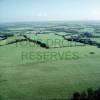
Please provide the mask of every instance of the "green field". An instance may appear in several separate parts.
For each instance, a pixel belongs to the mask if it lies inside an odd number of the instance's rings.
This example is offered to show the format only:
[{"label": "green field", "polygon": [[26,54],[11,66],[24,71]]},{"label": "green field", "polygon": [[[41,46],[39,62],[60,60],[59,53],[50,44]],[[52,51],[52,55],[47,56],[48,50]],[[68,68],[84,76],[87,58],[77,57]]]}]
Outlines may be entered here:
[{"label": "green field", "polygon": [[[72,47],[59,48],[53,49],[45,49],[38,46],[33,46],[33,43],[26,42],[22,42],[22,43],[13,44],[0,47],[0,94],[3,100],[51,100],[55,98],[64,99],[68,98],[76,91],[83,91],[90,87],[92,88],[96,88],[100,87],[100,49],[93,46]],[[59,56],[53,57],[55,58],[49,59],[48,57],[42,60],[35,59],[31,59],[27,53],[28,52],[36,53],[43,51],[41,53],[50,52],[49,55],[53,52],[57,53],[68,52],[68,58],[60,58]],[[23,59],[22,58],[22,52],[26,52],[27,57]],[[90,54],[90,52],[94,52],[94,54]],[[34,55],[35,56],[38,54]]]},{"label": "green field", "polygon": [[[28,37],[34,40],[37,40],[42,42],[46,44],[51,48],[54,48],[59,47],[57,48],[64,47],[68,47],[72,46],[79,45],[83,46],[84,44],[76,42],[69,41],[65,40],[64,39],[62,36],[55,35],[54,33],[50,33],[48,34],[37,34],[39,35],[31,34],[27,35]],[[60,33],[59,32],[59,34],[60,34]]]},{"label": "green field", "polygon": [[[100,30],[95,28],[100,26],[95,26],[96,24],[91,25],[93,24],[77,23],[78,24],[72,23],[67,23],[63,22],[65,23],[36,23],[31,24],[33,23],[28,24],[26,23],[14,25],[0,26],[0,100],[55,100],[53,99],[62,100],[64,99],[69,100],[69,98],[71,98],[73,93],[77,91],[82,92],[87,90],[87,88],[91,88],[95,89],[100,87],[100,50],[99,46],[100,40],[100,35],[99,33],[95,33],[99,31]],[[65,40],[69,37],[81,34],[85,32],[94,35],[91,37],[86,36],[82,38],[85,39],[97,42],[97,45],[92,45],[88,43],[87,44],[73,41],[71,41]],[[47,48],[40,45],[46,44],[49,48]],[[13,35],[6,38],[5,37],[10,34],[8,33],[13,34]],[[64,38],[65,34],[67,38]],[[26,40],[24,41],[19,41],[21,40]]]}]

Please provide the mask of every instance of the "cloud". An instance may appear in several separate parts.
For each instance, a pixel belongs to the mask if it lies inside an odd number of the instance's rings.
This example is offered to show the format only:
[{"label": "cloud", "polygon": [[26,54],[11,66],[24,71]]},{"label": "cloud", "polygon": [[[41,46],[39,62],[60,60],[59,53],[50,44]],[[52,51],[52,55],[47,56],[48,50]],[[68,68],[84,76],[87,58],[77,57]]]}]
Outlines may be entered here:
[{"label": "cloud", "polygon": [[35,15],[38,17],[47,17],[47,14],[45,13],[39,13]]}]

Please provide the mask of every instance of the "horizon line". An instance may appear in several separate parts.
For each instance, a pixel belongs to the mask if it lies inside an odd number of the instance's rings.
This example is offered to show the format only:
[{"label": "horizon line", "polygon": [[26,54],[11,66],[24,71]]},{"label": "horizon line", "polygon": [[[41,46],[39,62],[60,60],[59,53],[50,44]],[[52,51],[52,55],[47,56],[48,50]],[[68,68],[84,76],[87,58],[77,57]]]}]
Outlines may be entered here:
[{"label": "horizon line", "polygon": [[27,22],[25,23],[29,22],[27,23],[32,22],[100,22],[100,20],[37,20],[29,21],[25,20],[27,21],[4,21],[0,22],[0,24],[7,23],[22,23]]}]

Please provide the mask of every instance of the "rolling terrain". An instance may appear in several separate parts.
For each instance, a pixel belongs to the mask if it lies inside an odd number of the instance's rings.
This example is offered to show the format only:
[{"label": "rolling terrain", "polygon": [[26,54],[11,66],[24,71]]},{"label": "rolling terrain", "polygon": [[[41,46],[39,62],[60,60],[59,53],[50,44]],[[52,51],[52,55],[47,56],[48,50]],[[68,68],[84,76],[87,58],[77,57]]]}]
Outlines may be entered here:
[{"label": "rolling terrain", "polygon": [[[0,33],[1,38],[0,39],[0,94],[1,100],[48,100],[59,99],[61,100],[70,98],[73,93],[77,91],[83,91],[87,89],[88,88],[93,88],[95,89],[100,87],[100,48],[96,45],[91,45],[78,42],[65,40],[63,36],[67,36],[67,38],[78,35],[81,33],[85,33],[87,32],[92,34],[92,36],[90,37],[84,37],[87,39],[91,39],[91,41],[95,41],[100,44],[100,34],[99,32],[100,28],[100,24],[88,23],[67,23],[63,22],[61,23],[48,23],[42,24],[44,23],[32,24],[33,23],[28,24],[22,23],[18,25],[14,24],[15,25],[0,25],[1,28]],[[6,39],[4,34],[12,34],[14,35],[6,36]],[[96,28],[96,24],[98,28],[97,30]],[[45,46],[49,46],[46,49]],[[41,25],[43,24],[44,26]]]}]

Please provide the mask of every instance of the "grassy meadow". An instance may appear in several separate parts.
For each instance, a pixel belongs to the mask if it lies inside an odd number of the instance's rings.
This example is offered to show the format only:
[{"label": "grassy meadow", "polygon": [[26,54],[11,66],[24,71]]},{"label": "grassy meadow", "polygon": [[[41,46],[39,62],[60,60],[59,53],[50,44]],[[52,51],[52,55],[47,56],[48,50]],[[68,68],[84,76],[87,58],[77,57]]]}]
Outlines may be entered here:
[{"label": "grassy meadow", "polygon": [[[21,41],[16,43],[16,42],[15,41],[19,39],[25,39],[25,38],[21,32],[25,29],[20,24],[20,28],[8,27],[8,30],[9,28],[11,32],[19,32],[19,34],[13,34],[15,35],[6,39],[0,40],[0,100],[51,100],[55,99],[62,100],[64,99],[69,100],[68,98],[71,98],[72,94],[77,91],[85,91],[88,89],[86,88],[91,88],[95,89],[100,87],[100,48],[97,48],[97,46],[94,46],[77,42],[72,41],[68,41],[63,38],[63,35],[68,34],[72,34],[69,32],[76,32],[77,28],[80,28],[80,32],[81,31],[85,31],[88,29],[81,29],[81,27],[86,26],[84,25],[79,27],[79,25],[73,25],[72,31],[71,28],[72,24],[67,24],[70,26],[59,26],[58,24],[58,28],[61,27],[65,27],[64,31],[70,31],[68,32],[51,32],[49,29],[44,31],[44,34],[36,34],[32,31],[27,31],[25,35],[32,40],[38,41],[42,43],[44,43],[49,46],[49,49],[44,48],[37,44],[29,41]],[[100,38],[91,38],[91,40],[96,41],[100,44]],[[53,26],[50,24],[49,28],[52,29]],[[96,32],[95,36],[100,36]],[[93,31],[93,28],[87,30]],[[50,33],[46,34],[47,30]],[[42,28],[45,29],[47,28]]]},{"label": "grassy meadow", "polygon": [[[72,47],[59,48],[53,49],[54,48],[49,49],[45,49],[37,46],[33,47],[32,46],[33,44],[27,42],[23,42],[21,43],[13,44],[0,47],[0,94],[3,99],[4,100],[45,100],[43,99],[51,100],[55,98],[64,99],[65,99],[71,96],[73,92],[78,91],[83,91],[88,88],[90,87],[92,88],[96,88],[100,86],[100,49],[96,48],[97,47],[92,46]],[[52,52],[58,53],[67,52],[68,56],[64,58],[60,58],[60,56],[57,56],[51,59],[47,57],[49,56],[49,55],[44,59],[43,60],[33,59],[31,58],[29,53],[32,52],[33,58],[37,56],[33,53],[37,53],[41,52],[42,50],[42,54],[46,52],[50,52],[48,54],[52,54]],[[23,51],[26,54],[24,58],[22,57]],[[90,54],[90,52],[94,52],[94,54]]]}]

